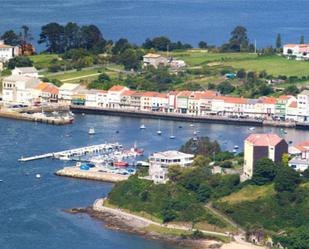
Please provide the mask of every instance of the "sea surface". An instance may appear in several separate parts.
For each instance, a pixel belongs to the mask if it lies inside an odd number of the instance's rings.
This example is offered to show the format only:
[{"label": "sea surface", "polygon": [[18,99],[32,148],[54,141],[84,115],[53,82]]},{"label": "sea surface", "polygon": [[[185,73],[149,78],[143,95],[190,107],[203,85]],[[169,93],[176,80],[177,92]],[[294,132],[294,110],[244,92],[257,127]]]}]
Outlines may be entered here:
[{"label": "sea surface", "polygon": [[221,44],[229,39],[230,33],[235,26],[240,25],[247,27],[252,42],[256,39],[258,47],[274,45],[277,32],[281,33],[283,42],[298,43],[302,34],[309,40],[309,17],[308,13],[309,5],[309,0],[51,0],[0,0],[0,33],[9,29],[17,30],[23,25],[29,25],[33,31],[33,35],[37,41],[41,25],[51,22],[65,23],[71,21],[81,24],[96,24],[101,28],[105,37],[114,40],[124,36],[134,43],[140,44],[148,37],[163,35],[171,37],[172,39],[190,43],[195,46],[200,40],[204,40],[211,44]]},{"label": "sea surface", "polygon": [[[4,181],[0,183],[0,249],[7,249],[113,249],[180,249],[174,246],[158,241],[147,240],[134,235],[110,230],[105,228],[101,222],[92,219],[85,215],[75,215],[67,214],[62,210],[77,207],[85,207],[91,205],[96,199],[107,195],[112,188],[112,184],[93,181],[79,180],[54,176],[55,171],[71,163],[50,159],[40,160],[21,164],[18,160],[21,156],[29,156],[106,142],[120,142],[126,147],[131,147],[136,141],[138,146],[144,148],[146,156],[156,151],[171,149],[177,149],[186,141],[193,136],[194,130],[200,130],[200,136],[208,136],[219,141],[223,149],[232,150],[235,145],[239,145],[241,151],[243,147],[243,140],[251,132],[247,126],[242,126],[194,123],[195,127],[190,127],[190,123],[167,121],[161,120],[162,137],[155,134],[158,128],[158,120],[89,115],[77,115],[75,124],[66,126],[56,126],[4,119],[0,119],[0,179]],[[278,128],[256,128],[256,132],[274,132],[284,136],[289,140],[298,141],[309,140],[309,132],[304,131],[288,130],[288,134],[283,134]],[[97,133],[93,136],[88,135],[89,128],[95,128]],[[168,139],[173,129],[176,140]],[[145,124],[147,129],[141,131],[139,128],[141,124]],[[35,174],[41,174],[41,179],[36,179]]]}]

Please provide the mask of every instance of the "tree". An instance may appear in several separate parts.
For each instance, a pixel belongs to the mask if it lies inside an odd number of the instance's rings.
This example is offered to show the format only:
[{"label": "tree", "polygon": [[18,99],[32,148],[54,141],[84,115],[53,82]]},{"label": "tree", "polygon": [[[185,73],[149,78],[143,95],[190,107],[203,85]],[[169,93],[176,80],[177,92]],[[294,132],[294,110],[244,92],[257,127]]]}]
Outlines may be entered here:
[{"label": "tree", "polygon": [[9,60],[8,64],[8,68],[10,69],[14,69],[16,67],[29,67],[33,66],[33,62],[27,57],[21,56],[17,57],[16,57]]},{"label": "tree", "polygon": [[49,24],[42,26],[40,36],[38,43],[41,44],[45,44],[46,46],[46,51],[50,53],[63,53],[64,51],[64,27],[57,23],[49,23]]},{"label": "tree", "polygon": [[137,70],[140,66],[141,62],[141,58],[137,50],[135,49],[130,48],[128,49],[127,49],[123,52],[120,54],[119,58],[119,62],[124,65],[125,69],[128,70],[132,70],[130,69]]},{"label": "tree", "polygon": [[1,37],[1,40],[3,40],[5,44],[9,45],[14,46],[20,45],[21,41],[20,36],[19,36],[12,30],[8,30],[10,31],[6,31]]},{"label": "tree", "polygon": [[305,42],[305,40],[304,35],[301,35],[300,40],[300,44],[304,44]]},{"label": "tree", "polygon": [[242,79],[246,78],[246,74],[247,75],[245,70],[243,69],[239,69],[241,70],[237,71],[237,75],[236,73],[237,78]]},{"label": "tree", "polygon": [[276,175],[276,169],[277,167],[274,162],[270,159],[266,158],[261,158],[263,159],[260,159],[256,162],[253,174],[252,180],[255,184],[259,185],[263,185],[273,181]]},{"label": "tree", "polygon": [[120,38],[115,44],[113,48],[112,49],[112,53],[116,55],[123,53],[125,50],[132,47],[130,43],[129,43],[127,39],[123,38]]},{"label": "tree", "polygon": [[200,167],[198,168],[207,167],[209,164],[210,160],[204,156],[200,155],[196,156],[198,157],[195,157],[191,166],[194,167]]},{"label": "tree", "polygon": [[199,187],[197,191],[197,197],[200,202],[206,202],[211,197],[212,191],[212,190],[208,183],[204,182],[206,183],[202,183]]},{"label": "tree", "polygon": [[299,173],[287,166],[279,166],[277,174],[274,180],[275,185],[274,186],[276,191],[278,192],[282,192],[286,191],[289,192],[293,192],[300,182],[301,181]]},{"label": "tree", "polygon": [[231,51],[238,52],[248,50],[249,46],[249,40],[247,36],[247,30],[245,27],[241,26],[237,26],[231,33],[231,37],[229,41],[229,46]]},{"label": "tree", "polygon": [[93,49],[97,46],[103,43],[103,44],[107,44],[106,43],[100,30],[97,26],[93,25],[84,25],[86,26],[82,26],[80,30],[81,36],[81,47],[82,47],[89,50],[89,49]]},{"label": "tree", "polygon": [[66,46],[65,50],[67,51],[71,49],[76,49],[80,47],[81,39],[80,27],[75,23],[71,22],[68,22],[64,27],[65,46]]},{"label": "tree", "polygon": [[217,89],[220,93],[226,95],[224,94],[228,94],[234,91],[235,89],[235,87],[228,81],[223,81],[225,82],[220,82],[222,83],[218,84]]},{"label": "tree", "polygon": [[170,165],[168,169],[168,176],[169,180],[175,183],[179,181],[182,174],[182,170],[180,165],[174,164],[176,165]]},{"label": "tree", "polygon": [[304,178],[309,179],[309,168],[307,168],[303,173],[303,177],[306,177]]},{"label": "tree", "polygon": [[188,153],[196,155],[201,155],[207,157],[212,157],[214,153],[219,153],[221,150],[219,145],[217,141],[210,141],[209,137],[197,137],[199,138],[195,139],[192,138],[183,145],[181,146],[180,151],[185,152],[183,153]]},{"label": "tree", "polygon": [[33,38],[31,35],[30,29],[27,25],[23,25],[21,28],[22,32],[21,37],[22,42],[25,43],[25,44],[30,42]]},{"label": "tree", "polygon": [[107,82],[111,81],[111,78],[109,77],[110,76],[105,73],[101,73],[98,77],[98,80],[101,82]]},{"label": "tree", "polygon": [[205,41],[200,41],[198,45],[200,47],[198,48],[205,49],[209,46],[208,45]]},{"label": "tree", "polygon": [[277,49],[281,49],[282,47],[282,43],[281,34],[279,34],[281,33],[277,34],[276,41],[276,47]]},{"label": "tree", "polygon": [[299,90],[297,87],[298,86],[292,85],[289,86],[283,90],[283,93],[289,95],[295,95],[299,94],[300,91]]}]

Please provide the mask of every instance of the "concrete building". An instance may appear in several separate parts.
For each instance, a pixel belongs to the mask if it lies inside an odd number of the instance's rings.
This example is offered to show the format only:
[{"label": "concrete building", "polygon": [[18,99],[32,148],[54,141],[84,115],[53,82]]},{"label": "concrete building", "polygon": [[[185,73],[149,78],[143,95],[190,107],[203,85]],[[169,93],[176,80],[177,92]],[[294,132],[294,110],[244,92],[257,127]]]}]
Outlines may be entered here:
[{"label": "concrete building", "polygon": [[59,102],[65,103],[67,104],[71,104],[73,97],[78,91],[79,90],[81,90],[81,88],[79,84],[68,83],[64,83],[59,89]]},{"label": "concrete building", "polygon": [[277,163],[281,163],[283,154],[288,153],[288,145],[286,141],[275,134],[252,134],[246,138],[244,145],[244,162],[243,173],[241,177],[243,181],[244,180],[251,179],[253,175],[255,165],[258,160],[262,158],[268,158]]},{"label": "concrete building", "polygon": [[288,57],[289,58],[294,58],[297,60],[308,60],[309,58],[309,44],[285,44],[283,48],[283,55]]},{"label": "concrete building", "polygon": [[298,93],[297,98],[298,116],[298,121],[308,121],[309,117],[309,90],[303,90],[299,95]]},{"label": "concrete building", "polygon": [[193,161],[194,155],[190,154],[183,153],[178,151],[164,151],[166,152],[161,152],[155,153],[149,157],[149,177],[156,183],[166,183],[168,179],[168,170],[169,166],[174,165],[179,165],[182,167],[187,167],[191,165]]},{"label": "concrete building", "polygon": [[167,66],[169,62],[169,60],[165,57],[159,54],[147,53],[149,54],[144,55],[143,58],[143,63],[144,67],[151,66],[155,67],[156,68],[160,65]]},{"label": "concrete building", "polygon": [[123,86],[117,85],[116,85],[112,87],[108,90],[107,96],[108,98],[108,107],[113,108],[120,108],[121,106],[121,101],[122,95],[124,92],[129,90],[128,88]]},{"label": "concrete building", "polygon": [[32,102],[33,102],[35,97],[33,93],[33,89],[40,83],[41,83],[39,79],[29,77],[12,75],[3,79],[2,86],[2,92],[3,102],[6,103],[24,103],[28,104]]},{"label": "concrete building", "polygon": [[2,62],[6,62],[15,57],[19,55],[19,48],[17,47],[12,46],[4,44],[4,41],[0,40],[0,61]]},{"label": "concrete building", "polygon": [[23,76],[28,77],[39,78],[39,74],[36,68],[34,67],[14,67],[16,68],[12,70],[12,75],[17,76]]},{"label": "concrete building", "polygon": [[299,172],[303,172],[307,169],[309,168],[309,159],[307,158],[308,159],[303,159],[299,157],[294,157],[296,158],[292,158],[289,162],[289,166],[295,170]]}]

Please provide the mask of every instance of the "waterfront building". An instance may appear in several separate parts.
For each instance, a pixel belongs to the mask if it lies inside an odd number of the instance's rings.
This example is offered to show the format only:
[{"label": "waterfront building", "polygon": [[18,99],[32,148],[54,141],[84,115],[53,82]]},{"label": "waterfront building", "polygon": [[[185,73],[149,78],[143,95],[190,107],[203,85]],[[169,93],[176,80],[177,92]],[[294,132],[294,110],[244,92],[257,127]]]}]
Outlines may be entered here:
[{"label": "waterfront building", "polygon": [[278,99],[277,97],[277,101],[275,105],[275,116],[281,118],[285,118],[287,113],[287,107],[293,102],[297,101],[297,100],[294,96],[288,95],[282,95],[281,97],[280,95]]},{"label": "waterfront building", "polygon": [[108,106],[108,92],[104,90],[98,90],[96,94],[97,104],[98,107],[107,108]]},{"label": "waterfront building", "polygon": [[287,104],[286,108],[286,112],[285,119],[288,120],[297,121],[298,117],[298,109],[297,100],[295,101],[290,102],[292,103]]},{"label": "waterfront building", "polygon": [[128,88],[123,86],[117,85],[115,85],[109,89],[107,93],[108,101],[108,107],[111,108],[120,108],[121,106],[121,99],[122,95],[125,91],[129,90]]},{"label": "waterfront building", "polygon": [[132,109],[131,98],[132,94],[133,94],[137,91],[127,90],[125,91],[121,94],[121,104],[120,102],[121,108],[123,108]]},{"label": "waterfront building", "polygon": [[296,58],[294,59],[298,60],[308,60],[309,58],[309,44],[287,44],[283,46],[283,55],[286,56],[290,59]]},{"label": "waterfront building", "polygon": [[[85,97],[77,98],[76,97],[77,92],[83,89],[79,84],[68,83],[64,83],[59,89],[59,102],[65,103],[70,105],[73,99],[73,104],[81,104],[81,102],[84,102]],[[82,100],[79,102],[75,101],[79,99]]]},{"label": "waterfront building", "polygon": [[2,62],[6,62],[15,57],[19,55],[19,48],[17,46],[13,46],[7,45],[3,42],[5,41],[0,40],[0,61]]},{"label": "waterfront building", "polygon": [[155,94],[154,94],[151,99],[151,107],[153,111],[168,112],[168,98],[167,94],[159,93]]},{"label": "waterfront building", "polygon": [[159,65],[167,66],[169,62],[169,60],[165,57],[159,54],[149,53],[143,56],[143,63],[144,67],[151,66],[155,67],[153,68],[158,68]]},{"label": "waterfront building", "polygon": [[41,81],[38,79],[29,77],[12,75],[7,77],[6,76],[3,80],[2,85],[2,94],[3,102],[8,103],[26,103],[28,104],[33,102],[33,98],[35,98],[35,96],[33,96],[33,88],[38,85]]},{"label": "waterfront building", "polygon": [[131,97],[131,108],[135,109],[136,110],[140,110],[141,108],[141,99],[143,95],[143,93],[141,92],[137,92],[137,91],[133,93],[132,93],[130,97]]},{"label": "waterfront building", "polygon": [[186,167],[190,166],[193,162],[194,155],[190,154],[183,153],[178,151],[164,151],[166,152],[161,152],[155,153],[149,157],[149,175],[150,179],[154,181],[156,183],[166,183],[168,179],[168,170],[169,166],[174,165],[179,165],[182,167]]},{"label": "waterfront building", "polygon": [[177,91],[172,91],[167,94],[168,102],[168,112],[173,113],[174,111],[175,113],[177,109],[176,106],[177,96],[179,92]]},{"label": "waterfront building", "polygon": [[243,181],[244,180],[251,179],[253,175],[255,165],[258,160],[262,158],[268,158],[272,160],[277,164],[281,162],[283,154],[288,153],[288,145],[286,141],[282,138],[275,134],[252,134],[245,139],[244,146],[244,162],[243,173],[241,177]]},{"label": "waterfront building", "polygon": [[308,121],[309,117],[309,90],[304,90],[299,94],[297,95],[297,99],[298,117],[298,121]]},{"label": "waterfront building", "polygon": [[292,158],[289,162],[289,166],[295,170],[299,172],[303,172],[309,168],[309,159],[307,158],[296,157]]},{"label": "waterfront building", "polygon": [[158,94],[157,92],[153,92],[147,91],[149,92],[143,92],[142,96],[141,97],[141,110],[146,111],[151,111],[152,109],[153,99],[152,101],[153,97],[154,97]]},{"label": "waterfront building", "polygon": [[12,75],[15,76],[22,76],[35,78],[39,78],[39,74],[36,68],[34,67],[15,67],[12,71]]},{"label": "waterfront building", "polygon": [[188,102],[189,98],[192,94],[192,92],[190,91],[182,91],[178,93],[176,97],[176,112],[183,114],[189,113],[188,112]]}]

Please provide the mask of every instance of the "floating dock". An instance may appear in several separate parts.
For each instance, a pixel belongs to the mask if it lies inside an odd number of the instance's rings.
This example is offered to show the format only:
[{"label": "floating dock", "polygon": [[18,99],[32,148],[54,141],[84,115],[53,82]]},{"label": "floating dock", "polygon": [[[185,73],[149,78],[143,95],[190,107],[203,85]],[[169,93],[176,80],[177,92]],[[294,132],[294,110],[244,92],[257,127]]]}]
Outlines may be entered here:
[{"label": "floating dock", "polygon": [[103,153],[107,153],[110,151],[116,150],[123,147],[118,143],[105,143],[103,144],[95,145],[77,148],[75,149],[66,150],[58,152],[48,153],[40,155],[38,155],[30,157],[22,157],[18,160],[21,162],[26,162],[30,161],[43,159],[47,158],[51,158],[51,157],[62,160],[71,160],[71,157],[78,156],[83,156],[89,154]]}]

